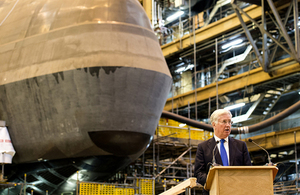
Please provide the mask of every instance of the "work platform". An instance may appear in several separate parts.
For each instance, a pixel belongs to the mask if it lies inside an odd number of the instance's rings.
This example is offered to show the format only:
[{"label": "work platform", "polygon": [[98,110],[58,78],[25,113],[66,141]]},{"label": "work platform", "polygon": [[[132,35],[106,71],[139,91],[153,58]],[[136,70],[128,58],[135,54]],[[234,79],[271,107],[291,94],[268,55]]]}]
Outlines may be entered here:
[{"label": "work platform", "polygon": [[[214,98],[218,95],[219,96],[247,88],[247,85],[251,87],[256,85],[274,81],[286,76],[290,77],[283,82],[291,83],[294,82],[293,78],[300,70],[300,63],[289,57],[277,61],[271,64],[272,69],[271,73],[264,72],[263,67],[258,67],[254,69],[222,80],[217,83],[213,82],[204,86],[199,87],[198,84],[196,90],[191,90],[187,92],[179,94],[167,99],[164,110],[170,111],[179,108],[186,107],[195,103],[195,99],[198,102],[207,101]],[[234,13],[208,25],[195,30],[195,36],[191,33],[184,35],[181,39],[177,39],[167,44],[160,46],[166,59],[170,58],[174,55],[184,53],[188,50],[193,50],[194,43],[201,46],[201,44],[219,37],[219,38],[226,33],[241,28],[241,24],[236,13]],[[255,5],[251,5],[243,10],[253,19],[259,19],[262,15],[262,10],[261,6]],[[277,5],[277,10],[279,11],[287,8],[290,4],[282,2],[278,2]],[[245,23],[251,22],[248,18],[243,15],[243,19]],[[197,77],[204,73],[199,71],[197,73]],[[212,67],[210,71],[214,71],[214,67]],[[225,62],[220,62],[221,66]],[[195,75],[191,76],[195,78]]]},{"label": "work platform", "polygon": [[[226,32],[233,30],[239,27],[240,27],[240,23],[236,15],[237,14],[233,14],[229,16],[221,19],[209,25],[199,29],[195,31],[195,40],[196,44],[198,44],[221,35]],[[191,47],[194,43],[194,39],[192,34],[189,34],[185,35],[180,39],[175,40],[165,45],[161,46],[162,51],[165,58],[169,57],[170,55],[174,55],[175,53],[180,52],[186,49]],[[261,15],[261,9],[260,7],[256,5],[252,5],[251,7],[245,8],[245,10],[251,17],[256,18],[260,17]],[[247,22],[248,20],[247,19],[245,18]]]},{"label": "work platform", "polygon": [[[285,63],[287,66],[277,69],[274,73],[272,77],[267,73],[260,67],[257,68],[248,72],[243,73],[218,82],[218,92],[216,89],[216,82],[209,85],[196,89],[197,95],[197,101],[199,102],[207,100],[210,98],[215,98],[217,94],[220,96],[228,93],[243,89],[247,86],[256,85],[262,85],[267,82],[271,81],[275,81],[280,78],[286,79],[288,81],[293,79],[293,76],[299,76],[297,75],[292,75],[300,71],[300,64],[289,58],[288,59],[284,59],[273,64],[274,67],[279,66],[283,66]],[[188,106],[188,104],[195,104],[195,91],[191,91],[186,93],[175,96],[172,98],[168,98],[164,108],[164,110],[170,111],[171,110],[177,108]],[[283,78],[284,76],[288,76],[287,78]]]}]

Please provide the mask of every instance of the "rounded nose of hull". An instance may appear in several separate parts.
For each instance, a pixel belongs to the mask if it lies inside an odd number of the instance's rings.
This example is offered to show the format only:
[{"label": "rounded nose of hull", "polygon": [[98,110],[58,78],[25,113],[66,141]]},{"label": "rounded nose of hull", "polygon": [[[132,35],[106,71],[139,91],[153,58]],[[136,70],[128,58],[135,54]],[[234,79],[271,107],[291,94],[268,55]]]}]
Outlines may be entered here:
[{"label": "rounded nose of hull", "polygon": [[89,135],[91,139],[94,143],[95,145],[104,150],[118,156],[132,155],[140,153],[145,150],[152,139],[152,136],[148,134],[138,132],[126,131],[116,131],[110,130],[112,131],[99,131],[89,132]]}]

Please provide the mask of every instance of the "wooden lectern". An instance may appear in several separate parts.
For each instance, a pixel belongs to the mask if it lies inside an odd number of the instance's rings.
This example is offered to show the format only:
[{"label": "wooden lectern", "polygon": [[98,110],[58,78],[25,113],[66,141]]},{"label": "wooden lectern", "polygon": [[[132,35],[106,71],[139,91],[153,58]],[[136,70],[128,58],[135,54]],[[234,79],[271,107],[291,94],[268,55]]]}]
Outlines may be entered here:
[{"label": "wooden lectern", "polygon": [[216,166],[211,168],[208,174],[206,183],[204,188],[210,191],[210,195],[242,195],[240,194],[247,195],[261,194],[266,195],[273,195],[273,182],[278,171],[278,168],[274,166]]}]

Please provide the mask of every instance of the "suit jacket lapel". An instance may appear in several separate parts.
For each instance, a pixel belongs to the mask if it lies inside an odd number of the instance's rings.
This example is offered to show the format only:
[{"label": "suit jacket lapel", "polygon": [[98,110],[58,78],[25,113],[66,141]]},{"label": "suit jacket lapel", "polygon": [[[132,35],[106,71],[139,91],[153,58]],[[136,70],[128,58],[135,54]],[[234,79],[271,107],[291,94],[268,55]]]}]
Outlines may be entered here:
[{"label": "suit jacket lapel", "polygon": [[215,153],[216,162],[217,164],[222,165],[223,165],[223,163],[220,155],[219,150],[217,147]]},{"label": "suit jacket lapel", "polygon": [[212,138],[208,140],[208,145],[207,145],[209,149],[209,152],[210,150],[212,154],[213,150],[213,149],[215,145],[215,140],[216,139]]},{"label": "suit jacket lapel", "polygon": [[228,142],[229,146],[229,156],[230,160],[229,158],[230,164],[228,165],[232,166],[234,161],[235,151],[236,151],[235,148],[235,143],[234,139],[233,139],[229,137],[228,136],[229,140],[228,138],[229,144]]}]

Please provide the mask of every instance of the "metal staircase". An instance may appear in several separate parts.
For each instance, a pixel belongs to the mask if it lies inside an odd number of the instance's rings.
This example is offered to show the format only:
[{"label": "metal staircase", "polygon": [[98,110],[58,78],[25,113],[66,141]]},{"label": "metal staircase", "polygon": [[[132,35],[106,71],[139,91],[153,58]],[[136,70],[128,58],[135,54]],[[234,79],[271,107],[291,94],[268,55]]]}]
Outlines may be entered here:
[{"label": "metal staircase", "polygon": [[274,87],[274,88],[264,93],[261,93],[259,98],[256,101],[249,109],[246,114],[235,117],[232,118],[233,122],[236,123],[244,122],[252,118],[252,120],[256,120],[258,122],[264,120],[265,118],[269,113],[280,98],[285,91],[285,89],[283,88],[278,88]]},{"label": "metal staircase", "polygon": [[262,120],[266,119],[265,118],[269,113],[280,98],[282,94],[283,94],[285,90],[282,88],[276,88],[269,90],[265,93],[263,99],[262,97],[260,101],[257,105],[253,113],[251,114],[260,116],[261,121]]},{"label": "metal staircase", "polygon": [[250,45],[248,45],[244,52],[244,53],[241,54],[228,59],[224,61],[221,65],[220,69],[218,70],[218,74],[216,78],[214,78],[213,82],[216,82],[217,77],[218,79],[221,78],[222,80],[230,77],[228,73],[225,73],[226,66],[227,67],[234,65],[240,62],[244,61],[250,52],[252,48],[252,46]]}]

